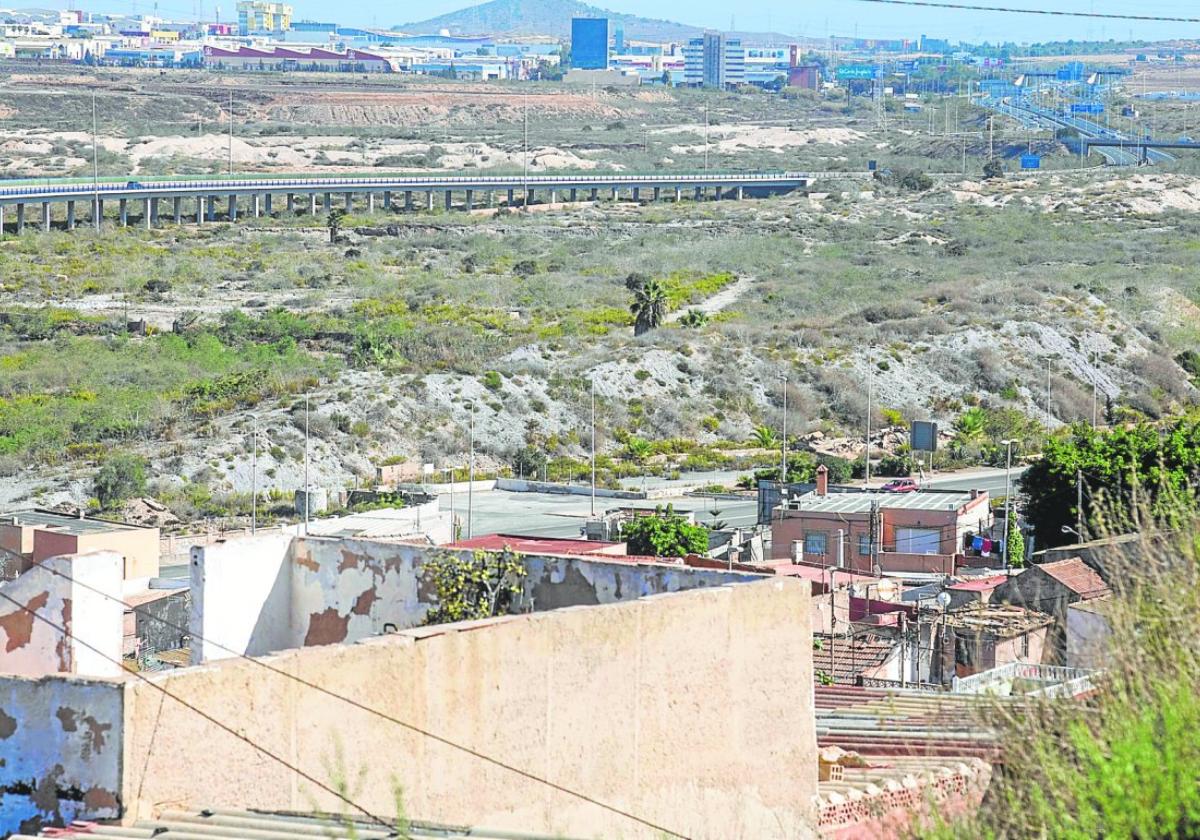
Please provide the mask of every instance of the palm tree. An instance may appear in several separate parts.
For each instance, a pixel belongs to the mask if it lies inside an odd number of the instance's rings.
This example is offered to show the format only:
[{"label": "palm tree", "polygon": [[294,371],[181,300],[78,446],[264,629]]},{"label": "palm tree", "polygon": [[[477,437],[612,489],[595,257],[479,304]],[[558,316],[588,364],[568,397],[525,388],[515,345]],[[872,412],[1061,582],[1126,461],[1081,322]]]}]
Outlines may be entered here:
[{"label": "palm tree", "polygon": [[967,447],[977,443],[983,439],[985,432],[986,415],[983,409],[978,407],[972,407],[963,412],[954,422],[955,437],[960,446]]},{"label": "palm tree", "polygon": [[626,441],[625,448],[626,457],[640,465],[652,452],[652,446],[649,441],[639,437],[631,437]]},{"label": "palm tree", "polygon": [[665,289],[658,280],[650,279],[634,290],[632,303],[630,309],[635,318],[635,336],[639,336],[660,326],[666,314],[667,308],[667,294]]},{"label": "palm tree", "polygon": [[779,442],[775,432],[770,426],[760,425],[753,430],[750,440],[756,447],[763,449],[773,449],[779,446]]}]

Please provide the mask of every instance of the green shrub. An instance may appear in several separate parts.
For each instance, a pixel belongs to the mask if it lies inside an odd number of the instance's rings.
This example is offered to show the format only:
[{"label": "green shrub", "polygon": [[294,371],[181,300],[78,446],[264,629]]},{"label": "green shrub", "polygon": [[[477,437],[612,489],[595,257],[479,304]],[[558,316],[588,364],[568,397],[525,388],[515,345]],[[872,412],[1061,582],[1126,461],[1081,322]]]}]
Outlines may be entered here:
[{"label": "green shrub", "polygon": [[93,493],[104,509],[110,509],[129,498],[143,495],[146,491],[146,461],[137,455],[119,454],[108,458],[95,475]]}]

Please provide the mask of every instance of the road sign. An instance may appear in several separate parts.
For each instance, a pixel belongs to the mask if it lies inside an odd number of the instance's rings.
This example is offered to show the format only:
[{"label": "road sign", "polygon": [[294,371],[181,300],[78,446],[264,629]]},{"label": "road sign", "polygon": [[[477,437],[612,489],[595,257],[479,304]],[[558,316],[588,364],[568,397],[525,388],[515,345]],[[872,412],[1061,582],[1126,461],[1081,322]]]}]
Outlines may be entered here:
[{"label": "road sign", "polygon": [[1104,104],[1100,102],[1086,102],[1084,103],[1074,103],[1070,105],[1070,112],[1073,114],[1102,114],[1104,111]]},{"label": "road sign", "polygon": [[938,429],[936,422],[924,421],[913,421],[911,429],[911,447],[912,451],[931,452],[937,451]]},{"label": "road sign", "polygon": [[1033,169],[1040,169],[1040,156],[1035,154],[1026,154],[1021,156],[1020,160],[1021,168],[1026,170]]},{"label": "road sign", "polygon": [[846,65],[836,68],[836,78],[839,80],[872,80],[878,78],[879,72],[879,67],[874,65]]}]

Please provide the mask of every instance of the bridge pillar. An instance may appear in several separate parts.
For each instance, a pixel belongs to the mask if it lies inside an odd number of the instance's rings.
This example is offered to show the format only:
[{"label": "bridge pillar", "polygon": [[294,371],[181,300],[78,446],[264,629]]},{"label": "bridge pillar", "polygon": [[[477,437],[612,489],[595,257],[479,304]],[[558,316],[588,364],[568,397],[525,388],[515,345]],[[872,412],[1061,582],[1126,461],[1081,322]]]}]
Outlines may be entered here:
[{"label": "bridge pillar", "polygon": [[228,208],[227,215],[230,222],[236,221],[238,211],[236,194],[231,194],[228,198]]},{"label": "bridge pillar", "polygon": [[736,189],[736,200],[740,201],[744,200],[744,187],[740,185]]},{"label": "bridge pillar", "polygon": [[392,200],[392,195],[391,191],[384,191],[383,196],[383,203],[385,211],[389,211],[389,212],[393,209]]},{"label": "bridge pillar", "polygon": [[375,210],[375,193],[367,193],[368,213],[373,214]]},{"label": "bridge pillar", "polygon": [[445,209],[448,211],[452,209],[452,194],[451,190],[446,190],[445,193],[444,203]]},{"label": "bridge pillar", "polygon": [[513,206],[515,201],[515,190],[511,188],[507,190],[507,206]]},{"label": "bridge pillar", "polygon": [[577,200],[577,188],[572,187],[569,192],[569,201],[574,204]]},{"label": "bridge pillar", "polygon": [[694,200],[698,202],[703,199],[703,187],[697,186],[694,193]]},{"label": "bridge pillar", "polygon": [[614,186],[611,190],[611,200],[615,202],[619,200],[619,191],[618,187]]},{"label": "bridge pillar", "polygon": [[404,196],[404,209],[407,211],[413,211],[413,194],[411,190],[406,190]]},{"label": "bridge pillar", "polygon": [[310,207],[309,212],[310,216],[316,216],[318,211],[318,199],[316,193],[309,195],[310,201]]},{"label": "bridge pillar", "polygon": [[22,234],[24,231],[24,215],[25,207],[23,203],[17,203],[17,214],[16,231],[18,235]]},{"label": "bridge pillar", "polygon": [[533,188],[529,188],[525,197],[524,201],[524,205],[528,206],[535,203],[535,191]]},{"label": "bridge pillar", "polygon": [[272,216],[273,206],[273,197],[271,193],[266,193],[264,196],[264,214],[269,217]]},{"label": "bridge pillar", "polygon": [[293,215],[295,212],[295,195],[292,193],[287,193],[286,198],[286,207],[288,215]]},{"label": "bridge pillar", "polygon": [[595,203],[598,199],[598,188],[592,187],[590,193],[590,200]]},{"label": "bridge pillar", "polygon": [[49,202],[42,202],[42,221],[41,226],[43,232],[49,232],[51,220],[51,211]]},{"label": "bridge pillar", "polygon": [[640,188],[636,186],[632,188],[632,201],[636,202],[640,201]]},{"label": "bridge pillar", "polygon": [[210,221],[216,221],[217,208],[219,201],[219,196],[213,195],[208,198],[207,205],[207,219]]},{"label": "bridge pillar", "polygon": [[160,217],[159,208],[159,197],[151,197],[150,213],[151,221],[154,226],[159,226]]},{"label": "bridge pillar", "polygon": [[473,190],[467,189],[465,192],[465,208],[469,213],[473,208]]},{"label": "bridge pillar", "polygon": [[152,212],[153,214],[152,200],[149,196],[143,199],[143,222],[146,229],[152,229],[153,221]]},{"label": "bridge pillar", "polygon": [[347,213],[351,212],[353,208],[353,194],[350,192],[344,192],[344,208]]},{"label": "bridge pillar", "polygon": [[196,211],[196,223],[201,226],[204,222],[207,208],[206,205],[206,198],[202,195],[196,197],[197,208]]},{"label": "bridge pillar", "polygon": [[549,203],[552,205],[557,203],[557,190],[551,188],[549,198]]},{"label": "bridge pillar", "polygon": [[653,187],[653,201],[658,202],[661,197],[661,187]]},{"label": "bridge pillar", "polygon": [[126,227],[128,223],[127,204],[127,199],[123,198],[119,200],[119,222],[122,227]]},{"label": "bridge pillar", "polygon": [[94,213],[93,224],[98,230],[103,220],[104,212],[104,203],[102,199],[96,199],[93,208]]},{"label": "bridge pillar", "polygon": [[173,199],[172,213],[174,222],[177,224],[182,224],[182,197],[176,195]]},{"label": "bridge pillar", "polygon": [[66,218],[67,230],[74,230],[76,226],[75,205],[75,201],[69,200],[67,204]]},{"label": "bridge pillar", "polygon": [[495,190],[488,190],[486,197],[486,204],[489,209],[495,206]]},{"label": "bridge pillar", "polygon": [[324,193],[324,201],[323,210],[327,213],[332,210],[332,201],[330,193]]},{"label": "bridge pillar", "polygon": [[4,206],[0,204],[0,238],[3,238],[4,232],[4,221],[5,223],[4,214]]},{"label": "bridge pillar", "polygon": [[674,189],[675,196],[674,201],[678,204],[682,199],[682,188],[677,185]]},{"label": "bridge pillar", "polygon": [[426,209],[431,212],[434,208],[434,192],[430,190],[426,192]]},{"label": "bridge pillar", "polygon": [[259,194],[254,194],[252,197],[252,212],[254,218],[259,218],[261,215],[261,198]]}]

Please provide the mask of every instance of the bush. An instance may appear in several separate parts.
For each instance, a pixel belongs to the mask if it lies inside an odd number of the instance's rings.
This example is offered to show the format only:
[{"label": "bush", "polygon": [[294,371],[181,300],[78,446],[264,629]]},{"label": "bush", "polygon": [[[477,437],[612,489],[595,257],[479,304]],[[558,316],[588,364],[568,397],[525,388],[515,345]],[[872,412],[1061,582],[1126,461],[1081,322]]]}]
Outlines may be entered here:
[{"label": "bush", "polygon": [[1005,177],[1005,168],[1003,163],[997,158],[993,158],[986,162],[983,168],[983,174],[984,178],[989,180],[996,179],[1000,179]]},{"label": "bush", "polygon": [[703,526],[690,524],[680,515],[674,512],[673,506],[668,505],[665,511],[660,505],[653,516],[639,516],[624,525],[621,537],[627,541],[629,554],[662,557],[682,557],[691,554],[702,554],[708,550],[708,532]]},{"label": "bush", "polygon": [[494,392],[500,391],[503,386],[503,380],[501,375],[498,371],[492,370],[487,370],[482,377],[482,382],[485,388]]},{"label": "bush", "polygon": [[99,469],[94,480],[93,493],[103,508],[110,509],[126,499],[144,494],[146,489],[146,461],[138,456],[125,454],[111,456]]}]

